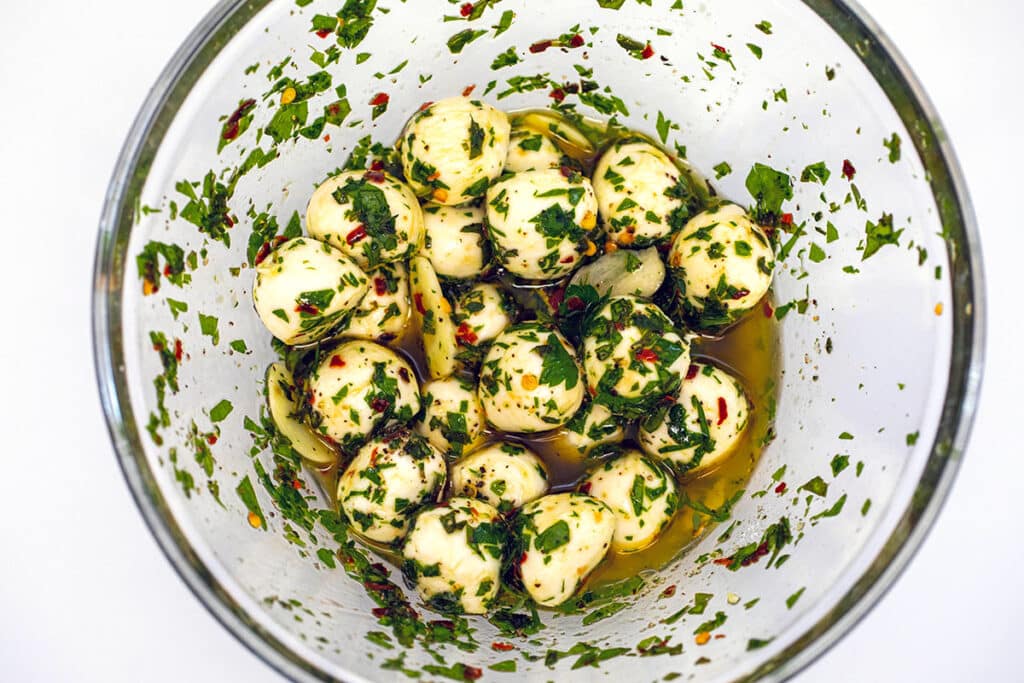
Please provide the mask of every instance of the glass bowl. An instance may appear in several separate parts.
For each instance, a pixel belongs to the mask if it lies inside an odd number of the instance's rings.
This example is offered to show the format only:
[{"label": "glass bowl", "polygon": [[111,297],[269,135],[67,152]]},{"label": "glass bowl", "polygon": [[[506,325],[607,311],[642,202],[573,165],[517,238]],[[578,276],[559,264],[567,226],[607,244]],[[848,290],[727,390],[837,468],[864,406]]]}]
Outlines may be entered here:
[{"label": "glass bowl", "polygon": [[[291,679],[360,680],[392,677],[400,669],[442,675],[501,679],[503,667],[535,680],[634,675],[653,681],[678,672],[705,680],[784,679],[824,651],[860,618],[899,575],[934,520],[955,475],[975,409],[982,368],[983,303],[978,238],[964,184],[935,112],[894,48],[860,9],[838,0],[738,0],[714,4],[597,0],[480,2],[464,11],[458,2],[382,0],[361,20],[360,3],[231,1],[220,3],[186,40],[156,83],[130,132],[110,184],[101,221],[95,268],[94,335],[98,381],[114,446],[139,508],[171,563],[210,611],[250,649]],[[262,371],[276,356],[250,304],[249,236],[255,228],[273,235],[302,213],[309,191],[367,135],[388,145],[418,105],[475,87],[475,94],[507,110],[550,105],[555,84],[597,82],[561,94],[582,113],[618,120],[657,137],[709,176],[720,195],[750,204],[744,178],[755,161],[789,172],[795,180],[787,240],[803,226],[777,271],[773,314],[781,318],[781,367],[774,435],[730,517],[660,571],[644,573],[616,615],[544,614],[545,629],[525,638],[506,636],[484,619],[468,619],[469,635],[428,623],[409,648],[400,643],[391,624],[374,616],[373,591],[345,576],[334,531],[312,510],[331,507],[306,473],[288,495],[260,431]],[[792,537],[778,555],[733,571],[716,560],[763,539],[785,519]],[[279,91],[263,96],[282,75],[306,86],[283,114]],[[693,635],[712,622],[714,637],[702,644]]]}]

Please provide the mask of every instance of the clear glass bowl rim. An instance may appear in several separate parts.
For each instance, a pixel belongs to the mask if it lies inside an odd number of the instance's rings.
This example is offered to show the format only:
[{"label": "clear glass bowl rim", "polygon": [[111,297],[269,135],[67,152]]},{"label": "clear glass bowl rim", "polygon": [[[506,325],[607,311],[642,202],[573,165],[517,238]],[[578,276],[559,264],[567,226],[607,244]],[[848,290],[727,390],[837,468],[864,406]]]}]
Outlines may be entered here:
[{"label": "clear glass bowl rim", "polygon": [[[978,229],[962,172],[936,112],[920,84],[895,46],[861,7],[848,0],[802,0],[851,47],[879,83],[909,131],[922,131],[912,141],[926,168],[941,219],[953,243],[948,276],[952,284],[953,348],[941,419],[928,459],[906,510],[876,556],[849,590],[836,598],[833,607],[770,661],[740,674],[735,680],[783,680],[793,675],[827,651],[876,604],[908,565],[938,516],[960,465],[977,406],[984,362],[985,310],[983,272]],[[196,80],[238,30],[271,0],[221,0],[198,24],[169,61],[148,94],[125,141],[108,187],[101,216],[94,265],[93,308],[93,344],[99,393],[113,446],[133,498],[162,551],[190,590],[220,623],[252,652],[288,678],[300,680],[332,680],[332,676],[300,658],[246,613],[215,578],[193,551],[169,510],[146,461],[129,400],[122,342],[121,297],[134,204],[168,126]]]}]

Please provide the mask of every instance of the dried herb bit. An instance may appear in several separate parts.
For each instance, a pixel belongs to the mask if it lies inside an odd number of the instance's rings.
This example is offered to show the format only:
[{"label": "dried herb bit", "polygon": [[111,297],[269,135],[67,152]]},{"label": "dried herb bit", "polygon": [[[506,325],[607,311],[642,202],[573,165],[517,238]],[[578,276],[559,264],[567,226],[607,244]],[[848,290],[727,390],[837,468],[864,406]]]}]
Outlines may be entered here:
[{"label": "dried herb bit", "polygon": [[[182,287],[190,283],[192,276],[185,272],[185,261],[184,252],[180,246],[151,240],[135,258],[139,276],[143,282],[143,293],[147,295],[159,291],[161,275],[165,276],[174,286]],[[160,268],[160,256],[164,261],[164,268]],[[172,305],[172,312],[177,319],[177,313]]]},{"label": "dried herb bit", "polygon": [[767,226],[773,226],[777,225],[782,215],[781,209],[783,202],[793,198],[792,178],[788,174],[759,163],[755,163],[746,177],[745,184],[746,188],[755,201],[755,205],[752,209],[753,216],[758,223]]},{"label": "dried herb bit", "polygon": [[857,247],[863,250],[862,260],[866,260],[877,252],[882,247],[888,245],[898,246],[903,229],[894,230],[892,214],[883,213],[876,224],[867,220],[865,227],[865,240],[862,246]]},{"label": "dried herb bit", "polygon": [[545,665],[552,669],[562,658],[577,656],[576,660],[570,668],[574,670],[589,666],[599,668],[600,662],[629,653],[632,649],[623,647],[602,649],[585,642],[578,642],[568,650],[560,651],[552,649],[547,651],[544,660]]},{"label": "dried herb bit", "polygon": [[603,8],[617,10],[624,4],[625,0],[597,0],[598,5]]},{"label": "dried herb bit", "polygon": [[895,163],[901,159],[901,137],[895,132],[893,132],[891,138],[883,141],[883,145],[889,150],[888,159],[891,163]]},{"label": "dried herb bit", "polygon": [[758,60],[762,59],[763,51],[761,47],[755,44],[751,43],[746,43],[746,45],[751,52]]},{"label": "dried herb bit", "polygon": [[458,54],[470,43],[483,36],[488,31],[482,30],[464,29],[450,37],[447,42],[447,46],[452,54]]},{"label": "dried herb bit", "polygon": [[766,20],[763,20],[758,23],[754,25],[758,30],[767,35],[772,35],[772,23]]},{"label": "dried herb bit", "polygon": [[828,490],[828,484],[820,476],[816,476],[801,486],[798,490],[806,490],[813,494],[822,497],[826,497]]},{"label": "dried herb bit", "polygon": [[[236,488],[236,493],[247,509],[250,516],[250,525],[256,528],[267,529],[266,520],[259,503],[249,476],[247,475],[242,480]],[[252,524],[252,517],[257,520],[259,524]]]},{"label": "dried herb bit", "polygon": [[516,52],[514,47],[509,47],[506,51],[497,55],[491,64],[491,69],[496,70],[519,63],[521,60]]},{"label": "dried herb bit", "polygon": [[174,188],[189,200],[179,213],[180,217],[198,227],[199,231],[212,239],[222,242],[225,246],[230,247],[230,237],[227,230],[235,224],[229,214],[228,201],[233,193],[231,189],[218,180],[214,172],[210,170],[201,183],[201,194],[195,191],[200,183],[184,180],[177,183]]},{"label": "dried herb bit", "polygon": [[639,60],[645,60],[654,54],[649,43],[640,41],[620,33],[616,38],[616,43],[632,57]]},{"label": "dried herb bit", "polygon": [[723,564],[732,572],[755,563],[762,557],[772,554],[766,565],[766,569],[771,568],[778,558],[780,563],[785,560],[779,557],[782,549],[794,540],[788,518],[782,517],[779,521],[769,526],[765,531],[760,541],[743,546],[737,550],[729,557],[716,560],[716,564]]},{"label": "dried herb bit", "polygon": [[713,167],[715,174],[716,179],[720,179],[728,175],[732,172],[731,166],[726,162],[723,161]]},{"label": "dried herb bit", "polygon": [[423,667],[424,671],[450,680],[459,681],[473,681],[482,677],[482,671],[480,668],[467,665],[457,661],[456,663],[448,667],[435,664],[428,664]]},{"label": "dried herb bit", "polygon": [[832,507],[811,517],[810,521],[814,522],[822,518],[833,517],[838,515],[842,510],[847,499],[847,494],[843,494]]},{"label": "dried herb bit", "polygon": [[747,651],[759,649],[769,644],[773,641],[773,638],[764,639],[752,638],[748,640]]},{"label": "dried herb bit", "polygon": [[701,502],[690,499],[684,492],[680,492],[680,507],[690,507],[693,511],[709,517],[714,521],[720,523],[726,521],[731,517],[732,509],[745,493],[745,490],[739,490],[717,508],[710,508]]},{"label": "dried herb bit", "polygon": [[806,166],[803,170],[800,177],[800,182],[817,182],[823,185],[827,182],[831,174],[824,161],[822,161]]}]

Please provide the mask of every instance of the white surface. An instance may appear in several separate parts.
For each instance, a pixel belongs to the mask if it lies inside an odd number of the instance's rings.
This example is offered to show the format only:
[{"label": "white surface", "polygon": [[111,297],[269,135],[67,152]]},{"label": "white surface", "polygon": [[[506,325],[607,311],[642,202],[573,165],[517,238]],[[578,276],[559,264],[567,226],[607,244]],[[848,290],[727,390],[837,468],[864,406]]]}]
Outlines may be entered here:
[{"label": "white surface", "polygon": [[[0,358],[4,372],[0,421],[7,436],[0,448],[4,469],[0,486],[0,679],[12,681],[275,681],[280,679],[215,622],[170,569],[135,509],[112,454],[94,388],[89,329],[92,256],[100,205],[119,147],[148,88],[172,52],[209,6],[209,0],[145,3],[121,0],[93,3],[50,1],[4,3],[0,32],[0,196],[4,201],[0,221],[8,244],[25,235],[34,248],[9,255],[0,271],[0,286],[8,308],[0,334]],[[1015,625],[1024,604],[1019,578],[1024,556],[1024,516],[1019,509],[1024,460],[1018,432],[1022,357],[1010,332],[1021,325],[1013,307],[1018,297],[1020,168],[1024,160],[1024,136],[1018,120],[1024,104],[1020,80],[1024,62],[1018,43],[1024,10],[1015,0],[908,2],[862,0],[914,67],[942,116],[969,181],[985,245],[990,319],[986,382],[971,446],[951,497],[935,529],[908,571],[856,630],[797,679],[801,681],[1019,680],[1019,633]]]}]

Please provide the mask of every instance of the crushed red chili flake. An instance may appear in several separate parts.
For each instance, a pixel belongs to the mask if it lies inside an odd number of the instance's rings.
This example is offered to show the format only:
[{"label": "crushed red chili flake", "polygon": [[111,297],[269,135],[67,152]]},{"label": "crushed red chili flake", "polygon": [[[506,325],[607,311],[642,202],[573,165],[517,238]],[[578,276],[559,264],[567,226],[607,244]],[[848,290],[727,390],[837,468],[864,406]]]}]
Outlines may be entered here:
[{"label": "crushed red chili flake", "polygon": [[571,167],[564,164],[560,166],[560,171],[563,176],[568,178],[572,176],[576,171]]},{"label": "crushed red chili flake", "polygon": [[635,355],[637,359],[643,362],[651,362],[653,363],[658,361],[658,357],[656,353],[650,349],[644,348],[637,351]]},{"label": "crushed red chili flake", "polygon": [[717,421],[716,426],[720,426],[726,420],[728,416],[728,412],[727,403],[724,397],[718,397],[717,401],[718,417]]},{"label": "crushed red chili flake", "polygon": [[665,404],[670,404],[674,402],[675,398],[670,394],[666,394],[661,398],[661,402]]},{"label": "crushed red chili flake", "polygon": [[534,54],[543,52],[553,45],[553,40],[543,40],[532,44],[529,48],[529,52],[534,53]]},{"label": "crushed red chili flake", "polygon": [[303,488],[303,484],[300,480],[296,479],[295,478],[292,482],[292,488],[296,490],[300,490]]},{"label": "crushed red chili flake", "polygon": [[571,263],[573,262],[575,257],[573,255],[569,255],[560,260],[560,263],[566,264]]},{"label": "crushed red chili flake", "polygon": [[423,111],[430,107],[433,103],[433,101],[426,101],[420,106],[418,111]]},{"label": "crushed red chili flake", "polygon": [[731,298],[734,300],[742,299],[750,294],[750,291],[747,289],[738,289],[733,294]]},{"label": "crushed red chili flake", "polygon": [[564,287],[558,287],[548,295],[548,300],[551,307],[556,310],[559,309],[564,299],[565,289]]},{"label": "crushed red chili flake", "polygon": [[784,225],[793,225],[793,217],[792,213],[783,213],[780,218],[780,223]]},{"label": "crushed red chili flake", "polygon": [[617,321],[613,323],[614,328],[618,331],[620,331],[624,330],[625,326],[623,323]]},{"label": "crushed red chili flake", "polygon": [[476,86],[474,85],[468,85],[462,92],[462,96],[465,97],[469,97],[472,93],[474,90]]},{"label": "crushed red chili flake", "polygon": [[672,584],[665,588],[661,593],[661,597],[668,598],[674,596],[677,588],[675,584]]},{"label": "crushed red chili flake", "polygon": [[439,619],[435,620],[432,620],[428,623],[432,626],[442,628],[449,630],[454,631],[456,625],[451,620],[443,619]]},{"label": "crushed red chili flake", "polygon": [[565,98],[565,91],[560,88],[555,88],[550,92],[549,96],[557,102],[562,102]]},{"label": "crushed red chili flake", "polygon": [[787,487],[786,483],[785,482],[781,482],[773,491],[777,494],[782,494],[786,491]]},{"label": "crushed red chili flake", "polygon": [[569,298],[566,302],[567,307],[571,310],[576,311],[585,309],[585,303],[579,296],[574,296]]},{"label": "crushed red chili flake", "polygon": [[455,337],[458,342],[463,345],[474,345],[478,340],[478,335],[471,329],[467,323],[463,322],[458,326]]},{"label": "crushed red chili flake", "polygon": [[697,374],[699,369],[696,364],[690,364],[686,374],[685,379],[690,380],[694,378]]},{"label": "crushed red chili flake", "polygon": [[182,343],[180,339],[175,339],[174,355],[177,362],[181,362],[183,355],[183,348]]},{"label": "crushed red chili flake", "polygon": [[478,667],[467,665],[463,665],[463,678],[468,681],[476,680],[482,677],[483,673],[482,669]]},{"label": "crushed red chili flake", "polygon": [[309,315],[316,315],[319,313],[319,309],[314,305],[307,302],[301,302],[296,306],[295,311],[301,313],[305,313]]},{"label": "crushed red chili flake", "polygon": [[586,494],[590,493],[592,487],[592,483],[588,481],[580,485],[578,489],[580,493]]},{"label": "crushed red chili flake", "polygon": [[377,159],[377,160],[372,161],[370,168],[371,171],[381,171],[384,169],[384,165],[381,160]]},{"label": "crushed red chili flake", "polygon": [[390,98],[386,93],[381,92],[377,94],[370,100],[369,104],[372,106],[379,106],[388,105]]},{"label": "crushed red chili flake", "polygon": [[579,34],[574,34],[570,40],[569,45],[574,48],[581,47],[584,43],[584,38]]},{"label": "crushed red chili flake", "polygon": [[515,649],[515,645],[508,643],[500,642],[496,641],[491,643],[491,648],[496,651],[503,652],[507,652]]},{"label": "crushed red chili flake", "polygon": [[364,174],[365,179],[371,182],[378,184],[384,183],[386,179],[383,171],[371,169]]},{"label": "crushed red chili flake", "polygon": [[774,314],[774,310],[771,305],[769,301],[765,300],[763,306],[763,312],[765,316],[771,318]]},{"label": "crushed red chili flake", "polygon": [[390,612],[389,608],[383,607],[371,608],[371,614],[375,617],[379,619],[388,616]]},{"label": "crushed red chili flake", "polygon": [[368,236],[364,225],[359,225],[347,234],[346,239],[347,244],[352,245]]},{"label": "crushed red chili flake", "polygon": [[732,557],[728,557],[724,558],[718,558],[712,561],[714,564],[719,565],[727,566],[732,563]]},{"label": "crushed red chili flake", "polygon": [[375,277],[374,280],[374,290],[377,296],[384,296],[387,292],[387,284],[386,280],[382,277]]},{"label": "crushed red chili flake", "polygon": [[236,109],[228,118],[225,123],[222,138],[229,141],[235,139],[239,134],[241,119],[255,106],[256,101],[250,98],[242,101]]},{"label": "crushed red chili flake", "polygon": [[421,315],[425,315],[426,311],[423,302],[423,298],[422,293],[414,293],[414,300],[415,306],[417,310]]},{"label": "crushed red chili flake", "polygon": [[722,53],[726,53],[728,52],[726,48],[720,45],[716,44],[712,42],[713,43],[710,43],[714,50]]},{"label": "crushed red chili flake", "polygon": [[217,443],[218,439],[217,435],[213,433],[212,433],[208,435],[207,434],[206,440],[209,445],[214,445]]},{"label": "crushed red chili flake", "polygon": [[383,583],[372,581],[365,581],[364,586],[368,589],[378,591],[389,591],[394,590],[394,586],[390,584]]},{"label": "crushed red chili flake", "polygon": [[330,35],[333,31],[329,29],[321,29],[316,31],[316,35],[321,39],[325,38]]},{"label": "crushed red chili flake", "polygon": [[474,7],[472,3],[466,3],[463,4],[460,8],[460,15],[464,17],[468,17],[473,11]]},{"label": "crushed red chili flake", "polygon": [[527,552],[523,552],[519,559],[519,564],[522,564],[527,560],[528,554]]},{"label": "crushed red chili flake", "polygon": [[162,272],[165,277],[169,277],[171,274],[171,270],[170,265],[169,263],[164,265],[164,267]]},{"label": "crushed red chili flake", "polygon": [[641,58],[645,60],[648,59],[654,55],[654,49],[649,42],[641,53]]},{"label": "crushed red chili flake", "polygon": [[329,142],[331,138],[330,134],[329,133],[324,135],[323,140],[325,142]]},{"label": "crushed red chili flake", "polygon": [[378,413],[381,413],[388,409],[390,403],[388,400],[381,397],[377,397],[372,400],[370,405],[373,410]]},{"label": "crushed red chili flake", "polygon": [[330,359],[329,367],[343,367],[347,364],[345,362],[339,355],[335,354]]},{"label": "crushed red chili flake", "polygon": [[842,167],[842,175],[851,181],[856,173],[856,169],[848,159],[844,159]]}]

